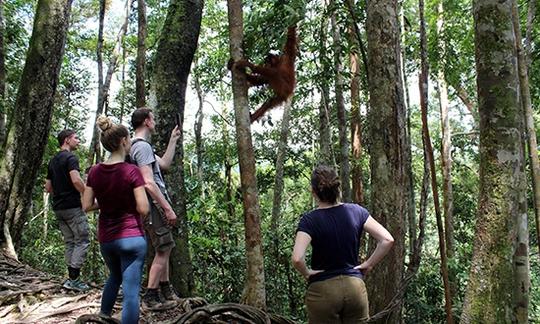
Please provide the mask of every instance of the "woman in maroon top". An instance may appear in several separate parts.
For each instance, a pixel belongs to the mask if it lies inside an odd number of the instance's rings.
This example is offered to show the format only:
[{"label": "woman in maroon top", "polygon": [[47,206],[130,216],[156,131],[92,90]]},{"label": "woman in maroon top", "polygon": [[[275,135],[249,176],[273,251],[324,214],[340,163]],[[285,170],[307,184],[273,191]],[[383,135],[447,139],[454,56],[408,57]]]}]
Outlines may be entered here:
[{"label": "woman in maroon top", "polygon": [[[317,202],[318,208],[302,216],[298,226],[292,257],[293,266],[302,274],[309,284],[305,299],[310,324],[317,323],[362,323],[369,318],[369,311],[367,293],[363,278],[388,252],[393,244],[393,237],[384,227],[371,217],[366,209],[356,204],[346,203],[340,203],[338,199],[340,194],[340,180],[335,170],[326,166],[319,166],[313,171],[311,181],[312,193]],[[364,230],[377,240],[378,244],[372,255],[360,265],[358,261],[360,236]],[[311,269],[306,266],[305,260],[306,248],[311,244],[312,248]]]},{"label": "woman in maroon top", "polygon": [[90,210],[96,198],[100,211],[98,225],[98,238],[102,255],[110,271],[110,274],[103,291],[101,303],[101,314],[110,318],[120,285],[123,289],[123,300],[122,323],[137,323],[139,318],[139,295],[143,265],[147,249],[147,245],[144,235],[142,217],[146,217],[149,211],[149,205],[145,190],[145,183],[138,167],[124,162],[126,155],[129,151],[131,143],[128,131],[124,125],[114,125],[108,117],[100,116],[97,122],[101,130],[101,142],[105,149],[111,153],[109,159],[92,167],[89,173],[83,199],[83,209]]}]

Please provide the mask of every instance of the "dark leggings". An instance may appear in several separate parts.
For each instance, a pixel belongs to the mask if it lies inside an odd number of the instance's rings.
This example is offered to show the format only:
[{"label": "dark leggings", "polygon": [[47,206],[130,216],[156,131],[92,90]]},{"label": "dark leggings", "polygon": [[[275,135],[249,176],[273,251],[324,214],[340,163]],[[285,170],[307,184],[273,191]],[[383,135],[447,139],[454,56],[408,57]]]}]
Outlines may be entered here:
[{"label": "dark leggings", "polygon": [[110,242],[100,244],[101,252],[104,259],[110,271],[110,274],[104,288],[101,303],[101,312],[106,315],[110,316],[117,296],[120,285],[122,285],[123,291],[122,320],[123,324],[138,323],[139,315],[139,294],[141,283],[141,279],[143,266],[147,249],[147,244],[145,238],[141,236],[118,239]]}]

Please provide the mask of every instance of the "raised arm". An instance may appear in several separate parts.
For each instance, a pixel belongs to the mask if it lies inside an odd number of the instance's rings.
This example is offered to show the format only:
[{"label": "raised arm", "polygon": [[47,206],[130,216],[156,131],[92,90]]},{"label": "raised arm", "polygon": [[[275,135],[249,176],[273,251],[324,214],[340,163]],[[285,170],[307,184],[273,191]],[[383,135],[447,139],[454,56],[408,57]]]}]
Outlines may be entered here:
[{"label": "raised arm", "polygon": [[289,56],[293,63],[295,59],[297,54],[297,43],[296,26],[292,26],[288,28],[287,39],[285,46],[283,51],[285,55]]}]

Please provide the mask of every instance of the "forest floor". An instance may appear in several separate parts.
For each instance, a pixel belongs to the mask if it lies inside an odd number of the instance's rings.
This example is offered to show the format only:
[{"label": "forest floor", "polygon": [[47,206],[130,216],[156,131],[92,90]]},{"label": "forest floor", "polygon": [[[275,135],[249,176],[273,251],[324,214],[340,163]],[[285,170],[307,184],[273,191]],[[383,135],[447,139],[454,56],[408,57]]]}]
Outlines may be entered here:
[{"label": "forest floor", "polygon": [[[65,279],[42,272],[5,256],[0,253],[0,323],[75,323],[78,318],[80,323],[115,323],[111,321],[106,321],[95,316],[99,311],[101,295],[101,287],[92,287],[89,291],[82,293],[66,289],[61,285]],[[141,310],[141,317],[139,323],[195,323],[199,322],[212,323],[262,323],[291,324],[295,322],[279,316],[268,314],[250,306],[232,303],[224,304],[209,304],[202,298],[181,299],[177,307],[166,311],[158,312],[145,312]],[[116,302],[112,317],[119,320],[121,308],[121,303]]]}]

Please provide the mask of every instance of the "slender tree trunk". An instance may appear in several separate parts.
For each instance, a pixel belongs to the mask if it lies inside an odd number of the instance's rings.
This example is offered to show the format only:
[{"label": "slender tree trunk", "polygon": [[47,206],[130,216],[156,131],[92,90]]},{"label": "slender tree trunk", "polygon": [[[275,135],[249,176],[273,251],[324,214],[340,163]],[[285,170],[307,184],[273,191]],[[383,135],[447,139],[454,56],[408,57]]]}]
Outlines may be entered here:
[{"label": "slender tree trunk", "polygon": [[[290,113],[292,102],[292,97],[286,101],[284,106],[283,119],[282,117],[280,136],[278,144],[275,169],[276,167],[276,172],[274,180],[274,190],[271,223],[271,232],[273,235],[277,234],[279,221],[281,214],[281,208],[284,184],[283,179],[284,171],[284,167],[287,151],[287,146],[290,124]],[[275,252],[278,247],[277,245],[278,241],[274,239],[275,248]]]},{"label": "slender tree trunk", "polygon": [[[351,97],[351,131],[352,153],[352,201],[361,205],[364,202],[362,162],[362,126],[360,110],[360,82],[361,78],[360,73],[361,66],[358,54],[356,51],[351,51],[350,56],[350,65],[352,77],[350,85]],[[349,33],[351,34],[354,32],[350,29]],[[350,39],[354,39],[353,34]]]},{"label": "slender tree trunk", "polygon": [[[538,156],[538,148],[534,119],[534,115],[531,100],[528,72],[528,58],[530,53],[526,47],[525,50],[521,44],[521,37],[519,21],[519,13],[514,2],[513,9],[513,22],[516,38],[516,45],[518,57],[518,62],[521,102],[524,111],[527,136],[527,146],[529,155],[529,159],[533,192],[536,229],[538,247],[540,252],[540,164]],[[527,38],[531,36],[532,15],[530,11],[534,11],[534,1],[531,0],[529,7],[526,38],[525,42],[526,46],[532,42]]]},{"label": "slender tree trunk", "polygon": [[[334,159],[332,152],[330,125],[330,96],[329,85],[325,78],[321,78],[320,84],[321,96],[321,102],[319,108],[319,134],[320,152],[319,163],[329,165],[333,165]],[[328,20],[326,14],[322,14],[321,21],[319,44],[321,70],[324,75],[329,75],[330,72],[327,65],[327,53],[326,44]],[[325,8],[327,4],[327,0],[322,1]]]},{"label": "slender tree trunk", "polygon": [[[410,174],[407,165],[408,148],[407,115],[404,102],[400,58],[400,32],[397,1],[393,0],[368,1],[366,30],[368,37],[370,107],[369,114],[371,137],[370,153],[371,157],[371,179],[372,183],[371,202],[371,215],[390,231],[396,241],[393,248],[385,258],[367,278],[367,283],[372,313],[377,313],[386,307],[397,292],[403,275],[404,253],[405,222],[410,211],[409,192],[409,180]],[[399,322],[402,302],[398,302],[392,312],[384,317],[381,322],[395,323]]]},{"label": "slender tree trunk", "polygon": [[[270,276],[273,278],[279,278],[280,268],[289,272],[290,265],[288,261],[289,259],[280,247],[280,242],[282,242],[282,236],[280,238],[279,225],[282,209],[284,182],[284,165],[286,160],[288,144],[287,146],[290,126],[290,114],[292,102],[292,96],[285,102],[281,126],[280,134],[277,151],[275,166],[276,171],[274,179],[273,201],[270,228],[269,232],[272,238],[272,256],[275,261],[271,263],[270,270]],[[291,304],[291,299],[289,293],[289,304]],[[278,286],[277,289],[281,290],[283,287]],[[289,292],[291,288],[289,284],[288,288]],[[292,305],[296,306],[293,301]]]},{"label": "slender tree trunk", "polygon": [[469,93],[467,91],[462,85],[458,84],[453,84],[452,86],[454,89],[458,98],[460,99],[467,109],[473,118],[477,126],[479,124],[478,119],[479,119],[477,109],[477,105],[474,99],[470,97]]},{"label": "slender tree trunk", "polygon": [[433,197],[439,241],[439,246],[441,262],[441,270],[444,289],[445,301],[446,323],[454,323],[452,312],[452,301],[448,271],[447,257],[445,235],[439,199],[436,170],[433,150],[429,131],[428,118],[428,73],[427,50],[427,39],[424,14],[424,0],[419,0],[420,32],[421,73],[419,80],[421,113],[422,117],[422,138],[426,152],[425,156],[429,161],[431,181],[431,185]]},{"label": "slender tree trunk", "polygon": [[[153,69],[152,84],[150,88],[149,99],[150,107],[154,109],[158,125],[156,129],[157,141],[156,146],[158,150],[164,150],[168,143],[171,132],[176,126],[175,114],[180,114],[180,122],[179,129],[182,130],[184,118],[185,100],[185,95],[189,73],[197,46],[201,23],[203,6],[203,0],[172,0],[169,4],[165,21],[158,43]],[[191,296],[194,289],[193,271],[189,247],[189,231],[187,223],[186,206],[186,196],[184,178],[184,156],[183,135],[182,131],[172,167],[166,179],[171,194],[172,206],[178,216],[177,229],[174,235],[177,248],[172,251],[170,262],[171,270],[171,282],[182,296]]]},{"label": "slender tree trunk", "polygon": [[146,12],[146,4],[145,0],[137,0],[138,26],[137,51],[136,64],[136,107],[142,107],[146,105],[145,77],[145,73],[146,53],[146,37],[147,33]]},{"label": "slender tree trunk", "polygon": [[42,162],[44,149],[47,142],[56,89],[58,82],[71,10],[71,0],[38,0],[33,28],[25,63],[16,100],[12,126],[8,133],[7,143],[4,157],[0,162],[0,248],[8,255],[16,257],[13,242],[20,241],[22,229],[31,205],[33,189],[35,185],[39,168]]},{"label": "slender tree trunk", "polygon": [[530,63],[530,57],[532,41],[533,20],[535,19],[536,11],[536,2],[538,1],[533,0],[529,0],[528,3],[528,10],[527,17],[526,34],[525,39],[524,46],[526,61],[525,61],[527,68],[529,67]]},{"label": "slender tree trunk", "polygon": [[204,100],[204,95],[201,88],[198,75],[194,75],[194,84],[196,91],[198,99],[199,106],[195,117],[195,121],[194,128],[196,149],[197,163],[197,169],[196,173],[200,195],[203,200],[205,197],[204,183],[203,174],[203,153],[204,151],[202,135],[202,127],[204,116],[203,112]]},{"label": "slender tree trunk", "polygon": [[[263,309],[266,307],[264,264],[261,233],[260,210],[258,196],[255,159],[250,127],[246,75],[240,71],[233,69],[232,76],[233,99],[235,110],[235,119],[238,153],[243,201],[245,232],[246,258],[247,260],[246,281],[241,302]],[[228,12],[230,47],[230,54],[235,62],[243,58],[242,44],[243,40],[243,12],[241,0],[228,0]]]},{"label": "slender tree trunk", "polygon": [[[540,237],[540,229],[537,228],[540,224],[540,167],[532,108],[527,65],[528,58],[528,53],[523,50],[522,41],[517,0],[512,0],[512,16],[517,54],[518,78],[520,93],[520,102],[524,119],[524,125],[526,133],[532,178],[533,197],[538,240]],[[513,299],[514,309],[516,313],[517,322],[522,323],[528,323],[528,310],[530,286],[529,269],[529,257],[528,252],[529,242],[528,221],[528,217],[518,217],[516,226],[517,230],[515,246],[518,246],[514,251],[513,257],[514,263],[514,283],[520,286],[514,286],[514,294]],[[526,190],[523,195],[526,197]],[[540,241],[536,241],[540,246]]]},{"label": "slender tree trunk", "polygon": [[[336,21],[336,14],[335,9],[331,16],[331,20],[334,55],[334,62],[335,98],[336,102],[335,102],[339,133],[340,161],[339,175],[340,175],[342,191],[342,200],[345,202],[351,202],[352,198],[350,180],[349,141],[348,143],[347,129],[348,131],[343,91],[344,82],[342,74],[343,72],[343,67],[341,61],[341,41],[340,29]],[[331,0],[331,6],[334,6],[335,1]]]},{"label": "slender tree trunk", "polygon": [[[518,224],[527,224],[526,187],[522,133],[524,129],[523,120],[523,111],[519,101],[518,67],[516,65],[516,53],[514,29],[512,23],[512,10],[513,0],[475,0],[473,7],[475,27],[476,66],[480,123],[480,195],[476,233],[468,285],[466,291],[461,323],[527,323],[528,292],[530,284],[528,280],[528,244],[518,233]],[[515,275],[521,272],[522,276]]]},{"label": "slender tree trunk", "polygon": [[451,152],[451,134],[450,121],[448,113],[448,95],[446,82],[443,68],[445,60],[444,58],[446,54],[445,47],[445,43],[442,37],[444,25],[444,10],[442,0],[440,0],[437,7],[438,14],[437,17],[437,33],[439,36],[438,46],[440,50],[440,62],[437,74],[437,80],[441,118],[442,139],[441,148],[442,173],[443,177],[443,205],[445,225],[445,236],[446,250],[448,258],[452,257],[454,253],[453,222],[453,194],[451,170],[452,165]]},{"label": "slender tree trunk", "polygon": [[[233,195],[233,190],[231,170],[233,166],[231,160],[230,153],[231,147],[230,149],[229,134],[228,125],[227,121],[223,118],[222,127],[222,137],[224,149],[224,157],[223,161],[225,174],[225,179],[226,183],[225,192],[226,208],[229,219],[231,221],[235,219],[235,205]],[[224,104],[222,107],[222,115],[225,116],[226,114],[226,107]]]},{"label": "slender tree trunk", "polygon": [[[107,73],[104,81],[103,78],[102,51],[103,47],[103,23],[105,12],[105,0],[101,0],[100,3],[100,9],[98,37],[98,43],[96,52],[98,59],[98,105],[96,111],[96,119],[107,110],[108,102],[108,98],[112,77],[118,65],[118,57],[122,48],[123,40],[126,34],[128,26],[132,0],[127,0],[125,10],[125,18],[123,23],[117,36],[116,43],[110,58],[107,69]],[[94,122],[92,137],[88,159],[88,164],[91,165],[95,162],[100,162],[101,158],[100,154],[99,135],[99,130],[96,122]]]},{"label": "slender tree trunk", "polygon": [[6,81],[5,58],[4,35],[5,26],[4,25],[4,1],[0,0],[0,160],[3,156],[3,150],[7,132],[6,127],[6,112],[5,99]]}]

